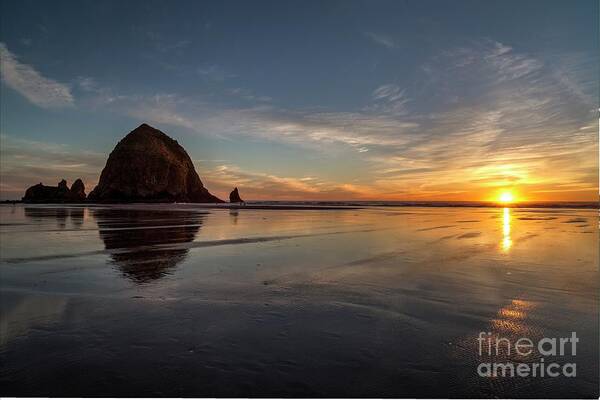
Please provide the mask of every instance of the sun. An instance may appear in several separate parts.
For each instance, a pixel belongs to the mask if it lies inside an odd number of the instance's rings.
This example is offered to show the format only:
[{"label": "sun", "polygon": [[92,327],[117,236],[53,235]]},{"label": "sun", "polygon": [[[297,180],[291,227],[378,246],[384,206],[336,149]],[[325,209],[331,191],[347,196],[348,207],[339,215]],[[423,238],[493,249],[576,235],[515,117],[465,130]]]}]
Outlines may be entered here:
[{"label": "sun", "polygon": [[502,203],[511,203],[515,201],[515,197],[513,193],[509,191],[504,191],[500,193],[498,200]]}]

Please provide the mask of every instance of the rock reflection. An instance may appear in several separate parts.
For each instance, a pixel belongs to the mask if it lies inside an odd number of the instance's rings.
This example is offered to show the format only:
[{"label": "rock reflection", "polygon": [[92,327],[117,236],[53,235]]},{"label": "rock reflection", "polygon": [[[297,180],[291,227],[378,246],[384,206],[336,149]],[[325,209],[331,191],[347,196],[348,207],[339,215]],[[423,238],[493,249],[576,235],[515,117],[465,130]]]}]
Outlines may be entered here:
[{"label": "rock reflection", "polygon": [[111,209],[99,209],[92,212],[97,222],[100,237],[104,243],[106,250],[110,250],[112,261],[125,276],[136,283],[146,283],[161,278],[170,273],[181,262],[186,258],[189,249],[184,245],[193,241],[201,226],[205,215],[195,212],[156,210]]},{"label": "rock reflection", "polygon": [[74,207],[76,208],[62,207],[51,208],[45,207],[25,207],[24,210],[25,217],[33,221],[38,223],[50,220],[55,220],[59,229],[66,229],[68,220],[69,218],[73,228],[78,229],[82,226],[84,219],[84,208]]},{"label": "rock reflection", "polygon": [[231,209],[229,213],[231,221],[233,225],[237,225],[238,219],[239,214],[237,210]]},{"label": "rock reflection", "polygon": [[74,228],[78,229],[82,227],[85,217],[84,210],[85,212],[84,208],[75,208],[70,210],[70,216],[71,222]]}]

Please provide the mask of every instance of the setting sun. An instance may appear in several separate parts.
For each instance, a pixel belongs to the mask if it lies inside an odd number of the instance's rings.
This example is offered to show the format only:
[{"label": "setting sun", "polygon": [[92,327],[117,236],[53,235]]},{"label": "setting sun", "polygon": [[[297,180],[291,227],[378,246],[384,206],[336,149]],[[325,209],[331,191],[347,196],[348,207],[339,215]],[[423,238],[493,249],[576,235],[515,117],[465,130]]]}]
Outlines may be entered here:
[{"label": "setting sun", "polygon": [[515,201],[515,197],[512,192],[508,191],[503,191],[505,192],[501,192],[498,199],[499,199],[499,202],[504,203],[511,203]]}]

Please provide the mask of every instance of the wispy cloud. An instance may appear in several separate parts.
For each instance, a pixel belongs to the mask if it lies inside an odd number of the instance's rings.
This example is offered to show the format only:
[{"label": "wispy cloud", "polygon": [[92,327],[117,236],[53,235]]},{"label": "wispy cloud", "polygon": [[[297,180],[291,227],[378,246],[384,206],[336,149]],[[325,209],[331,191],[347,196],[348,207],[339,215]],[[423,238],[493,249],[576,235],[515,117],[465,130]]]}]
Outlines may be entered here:
[{"label": "wispy cloud", "polygon": [[218,82],[222,82],[229,79],[235,78],[238,76],[231,72],[227,71],[224,67],[214,64],[210,65],[203,65],[197,68],[197,73],[204,79]]},{"label": "wispy cloud", "polygon": [[45,77],[33,67],[20,62],[16,56],[8,50],[5,44],[0,42],[0,68],[2,80],[10,87],[21,94],[32,103],[43,108],[60,107],[66,107],[74,105],[74,99],[68,85],[56,81]]},{"label": "wispy cloud", "polygon": [[384,34],[371,32],[364,32],[364,35],[375,43],[381,46],[383,46],[389,49],[391,49],[397,47],[397,45],[395,41],[389,36]]},{"label": "wispy cloud", "polygon": [[142,121],[146,121],[158,124],[164,124],[183,127],[194,131],[195,126],[194,119],[178,111],[185,103],[185,99],[173,94],[157,94],[149,97],[132,96],[121,99],[122,101],[117,101],[116,107],[120,107],[126,104],[127,106],[123,111],[127,114]]},{"label": "wispy cloud", "polygon": [[182,40],[178,40],[173,42],[160,41],[156,43],[156,47],[159,52],[163,53],[178,52],[182,51],[187,48],[191,45],[191,41],[186,39]]},{"label": "wispy cloud", "polygon": [[239,187],[244,199],[259,200],[279,199],[292,200],[305,200],[336,199],[340,200],[361,197],[363,193],[367,192],[368,188],[356,185],[330,181],[309,176],[297,177],[286,177],[275,174],[246,170],[234,164],[224,164],[208,165],[204,163],[199,163],[196,168],[201,174],[206,187],[213,192],[225,198],[234,187]]},{"label": "wispy cloud", "polygon": [[543,63],[536,59],[522,54],[515,53],[511,47],[498,42],[495,42],[492,47],[485,52],[483,59],[497,70],[500,81],[505,80],[512,80],[527,76],[539,70],[543,67]]},{"label": "wispy cloud", "polygon": [[273,100],[270,96],[258,95],[247,89],[241,88],[236,88],[228,89],[227,92],[229,94],[245,100],[259,102],[270,102]]},{"label": "wispy cloud", "polygon": [[406,105],[410,100],[406,95],[406,90],[395,84],[386,84],[379,87],[373,91],[372,98],[375,103],[364,108],[367,110],[398,115],[398,116],[408,114],[408,110],[406,109]]},{"label": "wispy cloud", "polygon": [[95,79],[90,77],[80,76],[75,81],[79,88],[84,91],[87,92],[99,92],[100,88],[98,84]]}]

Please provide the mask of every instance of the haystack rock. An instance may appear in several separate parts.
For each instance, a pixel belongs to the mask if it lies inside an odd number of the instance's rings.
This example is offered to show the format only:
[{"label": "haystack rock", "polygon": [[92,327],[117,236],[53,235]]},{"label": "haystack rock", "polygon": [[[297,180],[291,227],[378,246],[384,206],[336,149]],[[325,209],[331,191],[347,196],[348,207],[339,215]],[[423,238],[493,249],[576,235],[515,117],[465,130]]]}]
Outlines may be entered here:
[{"label": "haystack rock", "polygon": [[27,189],[22,201],[26,203],[76,203],[85,201],[86,198],[84,185],[81,179],[77,179],[72,185],[71,189],[68,188],[66,180],[62,179],[57,186],[47,186],[40,183]]},{"label": "haystack rock", "polygon": [[193,163],[183,147],[164,133],[146,124],[142,124],[119,142],[111,153],[103,170],[98,184],[88,197],[89,201],[104,202],[177,202],[214,203],[222,203],[223,201],[212,195],[204,186],[195,170]]},{"label": "haystack rock", "polygon": [[241,198],[238,191],[238,190],[237,186],[230,194],[229,196],[230,200],[230,203],[242,203],[244,202]]}]

